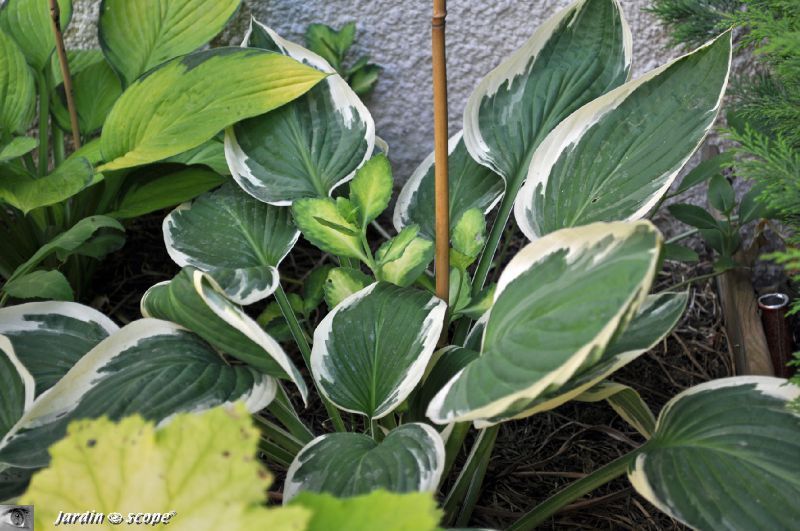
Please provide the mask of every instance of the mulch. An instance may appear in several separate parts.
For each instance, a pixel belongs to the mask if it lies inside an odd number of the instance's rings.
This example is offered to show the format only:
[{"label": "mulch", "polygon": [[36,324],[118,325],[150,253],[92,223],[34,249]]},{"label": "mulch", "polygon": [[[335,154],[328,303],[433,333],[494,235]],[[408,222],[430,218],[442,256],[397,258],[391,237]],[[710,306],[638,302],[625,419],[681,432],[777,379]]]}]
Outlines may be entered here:
[{"label": "mulch", "polygon": [[[471,525],[499,529],[505,528],[537,504],[564,486],[642,444],[644,440],[605,404],[568,403],[552,411],[519,421],[504,424],[501,428]],[[688,309],[676,329],[659,345],[614,375],[613,379],[637,389],[656,415],[670,398],[684,389],[708,380],[733,375],[733,363],[713,282],[706,281],[693,286]],[[164,248],[160,225],[166,211],[135,220],[128,227],[128,241],[124,248],[110,256],[99,266],[93,284],[92,305],[122,324],[140,318],[139,301],[144,291],[155,283],[170,279],[179,269],[169,258]],[[676,530],[684,527],[659,511],[635,493],[624,477],[606,485],[563,510],[541,528],[546,529],[591,529]],[[302,240],[283,265],[281,272],[291,279],[289,291],[300,289],[304,275],[321,263],[323,257]],[[667,262],[658,277],[656,292],[711,270],[707,260],[696,264]],[[323,407],[317,399],[302,413],[318,433],[330,430]],[[501,261],[507,261],[524,242],[514,234],[502,254]],[[279,486],[285,471],[271,465]],[[295,362],[302,367],[299,357]]]}]

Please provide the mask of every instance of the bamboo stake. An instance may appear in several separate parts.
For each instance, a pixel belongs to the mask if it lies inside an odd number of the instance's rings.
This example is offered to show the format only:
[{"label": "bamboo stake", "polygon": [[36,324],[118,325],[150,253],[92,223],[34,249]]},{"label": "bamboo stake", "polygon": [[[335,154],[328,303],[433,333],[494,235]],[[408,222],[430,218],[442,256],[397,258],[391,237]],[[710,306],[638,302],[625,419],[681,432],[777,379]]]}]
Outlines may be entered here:
[{"label": "bamboo stake", "polygon": [[448,168],[448,124],[447,83],[445,41],[446,0],[434,0],[432,27],[432,64],[433,68],[435,179],[436,252],[435,261],[436,295],[447,303],[449,300],[449,191]]},{"label": "bamboo stake", "polygon": [[64,83],[68,110],[70,118],[73,140],[75,145],[75,149],[79,149],[81,145],[77,113],[74,103],[72,82],[64,42],[63,36],[60,25],[60,9],[57,0],[50,0],[51,24],[55,39],[57,54]]}]

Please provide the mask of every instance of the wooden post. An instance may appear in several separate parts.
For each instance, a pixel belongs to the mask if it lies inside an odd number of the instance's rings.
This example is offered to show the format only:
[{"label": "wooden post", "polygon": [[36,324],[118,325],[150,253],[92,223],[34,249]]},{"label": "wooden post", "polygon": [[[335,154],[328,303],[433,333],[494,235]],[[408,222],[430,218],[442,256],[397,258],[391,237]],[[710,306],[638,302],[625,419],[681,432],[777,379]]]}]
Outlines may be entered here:
[{"label": "wooden post", "polygon": [[50,0],[51,24],[55,39],[57,54],[63,79],[71,125],[72,133],[75,149],[79,149],[81,145],[78,120],[77,114],[74,102],[72,82],[62,33],[60,25],[60,9],[57,0]]},{"label": "wooden post", "polygon": [[448,167],[448,118],[445,40],[446,0],[434,0],[432,27],[432,57],[433,79],[434,120],[435,184],[436,250],[435,261],[436,295],[447,303],[449,299],[449,190]]}]

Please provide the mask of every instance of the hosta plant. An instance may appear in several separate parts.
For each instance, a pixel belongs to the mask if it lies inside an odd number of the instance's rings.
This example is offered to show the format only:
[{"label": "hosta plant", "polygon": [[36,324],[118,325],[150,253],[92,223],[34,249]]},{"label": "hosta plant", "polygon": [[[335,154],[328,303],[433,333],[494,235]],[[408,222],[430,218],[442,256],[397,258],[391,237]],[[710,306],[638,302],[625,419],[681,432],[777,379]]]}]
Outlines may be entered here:
[{"label": "hosta plant", "polygon": [[[392,218],[397,232],[372,239],[374,223],[392,202],[393,178],[387,157],[376,151],[375,125],[367,109],[327,61],[253,20],[242,48],[291,57],[328,75],[306,94],[271,112],[232,123],[225,131],[225,156],[233,181],[176,208],[163,222],[167,252],[183,270],[172,280],[152,287],[142,299],[143,321],[133,323],[106,338],[109,354],[87,354],[64,378],[77,405],[56,418],[35,416],[56,393],[49,392],[30,403],[21,384],[12,392],[19,417],[0,449],[0,459],[14,467],[43,467],[47,454],[35,461],[14,441],[27,437],[25,449],[43,448],[63,436],[66,420],[102,416],[89,400],[113,389],[91,375],[116,376],[150,346],[144,332],[156,334],[153,361],[167,357],[149,377],[156,383],[141,401],[160,406],[156,391],[185,400],[203,384],[220,386],[234,370],[252,411],[270,401],[267,415],[257,414],[267,460],[287,469],[282,501],[289,506],[313,492],[354,499],[376,491],[441,493],[446,524],[467,525],[500,425],[575,401],[606,401],[641,434],[646,443],[557,493],[515,524],[514,529],[530,529],[567,504],[611,479],[627,474],[634,488],[660,509],[695,528],[716,529],[734,521],[749,527],[787,528],[798,517],[797,508],[783,502],[800,494],[800,471],[796,459],[800,417],[785,406],[799,391],[781,379],[741,377],[709,382],[675,396],[656,418],[634,389],[611,381],[614,373],[661,341],[679,321],[689,295],[677,289],[651,293],[664,254],[661,233],[648,219],[717,118],[730,67],[731,35],[726,32],[698,49],[631,81],[631,36],[617,0],[579,0],[547,20],[524,45],[481,81],[467,104],[462,130],[450,143],[452,290],[447,302],[431,292],[433,159],[426,160],[401,190]],[[332,259],[292,303],[281,264],[301,235]],[[286,350],[247,310],[272,304],[272,297],[295,344]],[[494,260],[511,212],[529,242],[506,264]],[[178,392],[172,380],[190,375],[173,363],[191,363],[207,352],[216,356],[220,371],[195,376],[198,383]],[[330,416],[321,429],[310,427],[294,406],[319,398]],[[445,493],[441,488],[472,427],[478,430],[466,462]],[[307,318],[323,299],[329,311],[319,323],[297,317],[299,307]],[[121,400],[112,417],[133,411],[138,401]],[[6,356],[24,381],[25,363],[13,353]],[[82,369],[109,357],[114,369]],[[164,422],[163,410],[141,414]],[[222,402],[233,398],[234,391],[214,395]],[[494,267],[497,283],[485,285]],[[55,308],[47,323],[61,321]],[[182,402],[181,411],[201,407]]]}]

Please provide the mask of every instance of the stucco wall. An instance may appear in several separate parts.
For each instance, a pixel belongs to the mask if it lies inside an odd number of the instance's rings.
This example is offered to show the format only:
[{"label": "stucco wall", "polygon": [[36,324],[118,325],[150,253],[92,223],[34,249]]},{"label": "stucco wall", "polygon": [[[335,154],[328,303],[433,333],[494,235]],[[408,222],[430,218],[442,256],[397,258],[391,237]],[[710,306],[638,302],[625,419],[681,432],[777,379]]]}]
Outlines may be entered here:
[{"label": "stucco wall", "polygon": [[[368,52],[385,70],[376,89],[367,102],[376,120],[378,134],[388,141],[397,179],[404,180],[432,149],[432,100],[430,54],[430,2],[419,0],[245,0],[243,7],[219,41],[238,45],[251,13],[289,39],[301,42],[306,24],[320,21],[337,27],[352,20],[358,21],[358,51]],[[451,135],[461,129],[461,116],[466,101],[474,85],[504,57],[522,43],[544,19],[568,4],[570,0],[449,0],[448,5],[448,67],[450,98]],[[634,37],[634,77],[677,55],[666,44],[666,39],[653,17],[643,10],[650,3],[646,0],[621,0]],[[95,24],[99,0],[75,0],[75,13],[68,34],[68,45],[83,47],[96,46]]]}]

